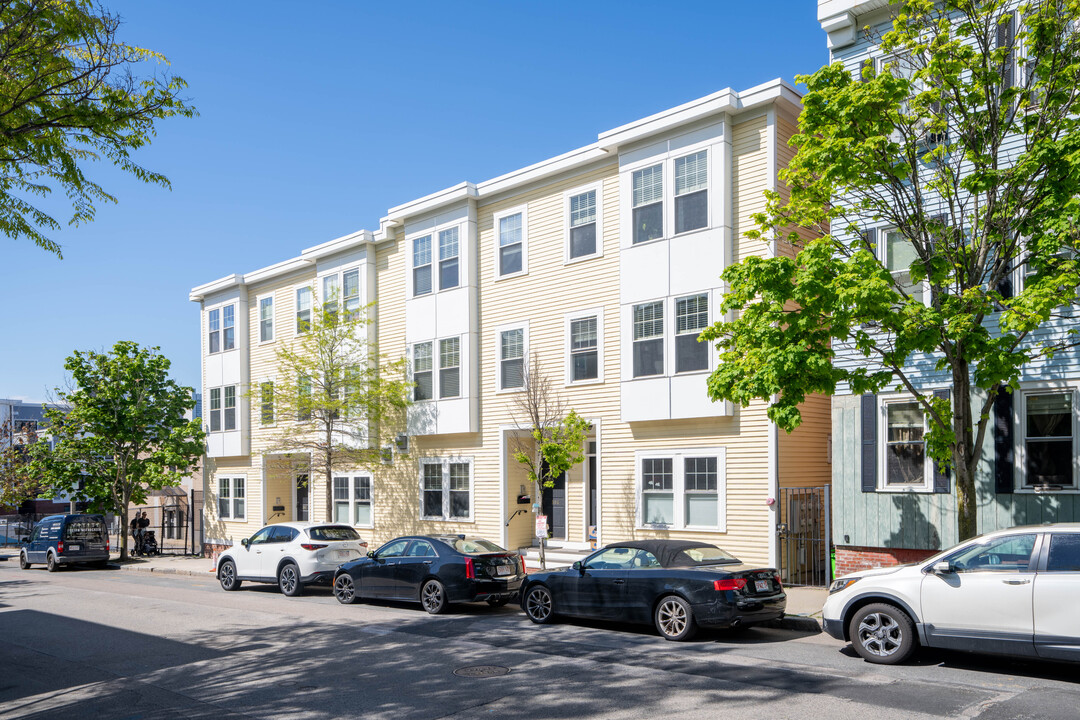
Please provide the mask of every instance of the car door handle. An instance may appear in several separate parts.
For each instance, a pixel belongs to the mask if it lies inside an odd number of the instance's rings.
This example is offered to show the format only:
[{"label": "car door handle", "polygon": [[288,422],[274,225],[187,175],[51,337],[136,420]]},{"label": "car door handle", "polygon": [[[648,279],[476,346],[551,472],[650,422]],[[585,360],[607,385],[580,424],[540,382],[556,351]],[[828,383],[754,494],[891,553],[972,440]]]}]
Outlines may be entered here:
[{"label": "car door handle", "polygon": [[616,579],[612,582],[614,582],[614,584],[624,584],[625,580],[621,579]]},{"label": "car door handle", "polygon": [[1028,584],[1032,581],[1025,579],[1023,580],[1003,580],[1002,583],[1010,585],[1021,585]]},{"label": "car door handle", "polygon": [[431,565],[433,561],[429,560],[425,560],[427,561],[423,561],[423,564],[427,565]]}]

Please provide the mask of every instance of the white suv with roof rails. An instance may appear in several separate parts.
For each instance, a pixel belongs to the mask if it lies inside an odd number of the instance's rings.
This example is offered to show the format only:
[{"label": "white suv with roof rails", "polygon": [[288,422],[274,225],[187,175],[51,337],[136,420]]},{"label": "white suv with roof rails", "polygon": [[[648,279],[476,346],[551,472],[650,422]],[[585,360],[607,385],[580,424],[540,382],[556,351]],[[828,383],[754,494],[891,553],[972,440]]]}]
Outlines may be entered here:
[{"label": "white suv with roof rails", "polygon": [[850,641],[858,654],[871,663],[894,664],[903,661],[920,646],[1080,662],[1080,619],[1074,605],[1080,594],[1080,522],[1011,528],[979,536],[916,564],[868,570],[847,575],[832,582],[823,611],[824,631],[838,639]]},{"label": "white suv with roof rails", "polygon": [[336,569],[342,564],[364,556],[368,545],[352,527],[340,524],[304,522],[289,522],[265,526],[251,537],[240,540],[218,558],[216,572],[222,588],[228,592],[239,589],[243,581],[276,583],[285,596],[294,596],[301,594],[305,585],[320,583],[331,584]]}]

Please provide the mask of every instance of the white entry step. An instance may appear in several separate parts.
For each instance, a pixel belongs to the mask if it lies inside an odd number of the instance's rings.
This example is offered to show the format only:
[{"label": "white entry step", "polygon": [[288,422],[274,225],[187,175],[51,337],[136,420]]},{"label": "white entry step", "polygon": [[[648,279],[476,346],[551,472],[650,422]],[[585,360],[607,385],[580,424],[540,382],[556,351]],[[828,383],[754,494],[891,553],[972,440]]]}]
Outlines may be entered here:
[{"label": "white entry step", "polygon": [[[547,570],[569,567],[576,561],[582,560],[593,552],[592,550],[580,550],[565,548],[557,548],[547,547],[546,554]],[[538,547],[523,547],[518,550],[525,559],[526,567],[530,570],[540,570],[540,555]]]}]

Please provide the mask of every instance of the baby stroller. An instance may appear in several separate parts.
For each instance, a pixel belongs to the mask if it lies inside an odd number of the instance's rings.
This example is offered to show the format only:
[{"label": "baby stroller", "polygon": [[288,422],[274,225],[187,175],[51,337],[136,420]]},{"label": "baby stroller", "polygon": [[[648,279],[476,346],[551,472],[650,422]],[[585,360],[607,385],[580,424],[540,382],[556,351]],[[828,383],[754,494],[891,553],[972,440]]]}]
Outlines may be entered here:
[{"label": "baby stroller", "polygon": [[154,530],[146,530],[142,537],[141,547],[139,551],[141,555],[159,555],[160,553]]}]

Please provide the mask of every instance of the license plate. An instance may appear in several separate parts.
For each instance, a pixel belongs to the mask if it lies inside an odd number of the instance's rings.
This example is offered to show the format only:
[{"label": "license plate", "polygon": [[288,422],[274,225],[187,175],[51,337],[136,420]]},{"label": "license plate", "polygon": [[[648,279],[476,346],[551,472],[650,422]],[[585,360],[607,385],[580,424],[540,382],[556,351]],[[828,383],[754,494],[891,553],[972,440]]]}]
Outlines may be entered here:
[{"label": "license plate", "polygon": [[514,574],[514,567],[507,565],[501,565],[496,567],[496,574],[501,576]]},{"label": "license plate", "polygon": [[335,550],[335,557],[343,559],[350,557],[351,553],[347,550]]},{"label": "license plate", "polygon": [[76,551],[81,550],[81,545],[77,544],[69,544],[68,548],[70,549],[68,550]]},{"label": "license plate", "polygon": [[765,592],[769,590],[769,582],[766,580],[755,580],[755,588],[757,592]]}]

